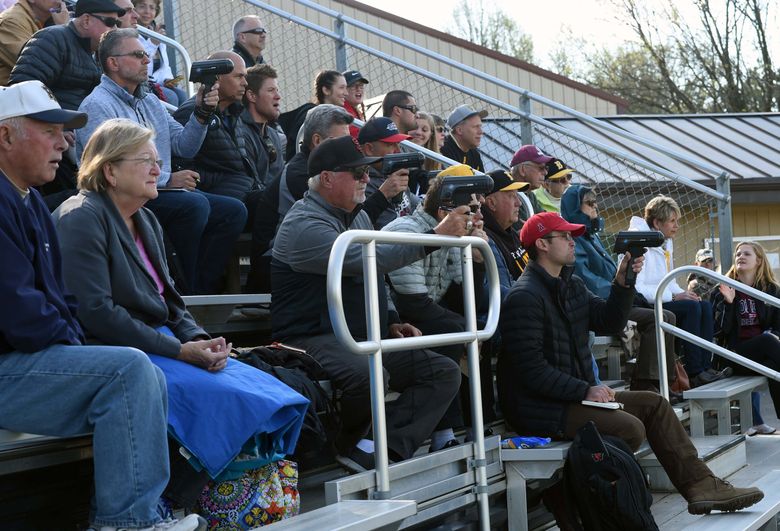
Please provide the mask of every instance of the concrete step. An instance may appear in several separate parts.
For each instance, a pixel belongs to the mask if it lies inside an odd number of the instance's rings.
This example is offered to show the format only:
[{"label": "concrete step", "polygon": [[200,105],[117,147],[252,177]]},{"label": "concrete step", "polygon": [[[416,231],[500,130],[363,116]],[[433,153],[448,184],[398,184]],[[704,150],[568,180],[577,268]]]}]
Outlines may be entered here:
[{"label": "concrete step", "polygon": [[[735,435],[733,436],[718,436],[694,438],[691,439],[698,452],[699,457],[704,460],[716,476],[723,478],[732,474],[747,464],[746,444],[744,435]],[[640,465],[649,477],[651,490],[659,492],[672,492],[676,490],[653,452],[650,452],[639,458]]]}]

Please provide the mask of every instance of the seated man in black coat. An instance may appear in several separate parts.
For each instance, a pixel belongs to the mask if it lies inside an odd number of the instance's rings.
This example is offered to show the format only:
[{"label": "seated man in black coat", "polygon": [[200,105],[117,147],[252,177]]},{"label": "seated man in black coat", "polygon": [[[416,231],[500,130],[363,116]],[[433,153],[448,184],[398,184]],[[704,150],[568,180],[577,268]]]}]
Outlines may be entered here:
[{"label": "seated man in black coat", "polygon": [[[519,235],[531,259],[523,274],[510,291],[503,303],[500,322],[502,349],[499,356],[498,379],[499,399],[508,423],[521,434],[543,435],[561,439],[572,439],[580,427],[590,420],[594,421],[601,433],[620,437],[635,451],[646,438],[672,482],[688,503],[688,510],[693,514],[702,514],[714,510],[732,511],[751,506],[764,497],[757,488],[737,488],[716,477],[698,457],[697,451],[665,398],[649,391],[633,391],[616,392],[604,385],[596,385],[588,345],[588,330],[598,333],[615,333],[624,327],[636,291],[624,284],[628,261],[624,259],[619,266],[607,301],[592,294],[579,277],[572,275],[575,258],[574,238],[585,233],[585,226],[568,223],[559,214],[546,212],[529,217]],[[625,409],[608,409],[581,404],[583,400],[602,403],[619,401]],[[642,270],[643,258],[638,258],[633,265],[634,272]]]}]

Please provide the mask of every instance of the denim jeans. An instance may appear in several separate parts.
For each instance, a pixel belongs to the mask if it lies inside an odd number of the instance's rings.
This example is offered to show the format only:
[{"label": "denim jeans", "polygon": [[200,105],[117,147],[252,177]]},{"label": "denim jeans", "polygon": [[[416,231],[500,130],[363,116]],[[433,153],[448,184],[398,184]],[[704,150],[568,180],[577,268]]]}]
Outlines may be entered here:
[{"label": "denim jeans", "polygon": [[166,485],[169,476],[166,433],[167,397],[164,376],[141,351],[125,347],[54,345],[35,354],[15,352],[0,355],[0,427],[14,431],[64,437],[93,432],[95,487],[94,512],[90,522],[100,526],[127,527],[148,527],[160,520],[156,512],[157,502]]},{"label": "denim jeans", "polygon": [[246,223],[247,211],[242,202],[233,198],[195,190],[190,192],[180,191],[161,191],[156,199],[149,201],[146,205],[156,216],[178,253],[190,293],[199,294],[213,294],[219,290],[219,282],[235,244]]},{"label": "denim jeans", "polygon": [[[714,332],[712,304],[708,301],[679,300],[662,304],[664,309],[671,311],[676,315],[677,326],[707,341],[712,341]],[[687,373],[691,378],[712,367],[712,352],[685,341],[683,348],[685,353],[684,364]]]}]

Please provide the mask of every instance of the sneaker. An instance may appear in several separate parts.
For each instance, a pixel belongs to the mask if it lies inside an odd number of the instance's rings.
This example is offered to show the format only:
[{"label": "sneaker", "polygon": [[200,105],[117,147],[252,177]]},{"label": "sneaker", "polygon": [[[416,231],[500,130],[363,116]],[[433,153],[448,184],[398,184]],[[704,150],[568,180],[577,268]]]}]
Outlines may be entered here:
[{"label": "sneaker", "polygon": [[429,449],[429,453],[434,453],[434,452],[447,449],[460,445],[460,442],[456,439],[452,439],[448,441],[442,446],[442,447],[436,450],[434,450],[431,446]]},{"label": "sneaker", "polygon": [[336,461],[349,470],[357,473],[375,469],[375,463],[374,454],[366,452],[356,447],[355,447],[345,456],[340,455],[336,456]]},{"label": "sneaker", "polygon": [[733,375],[733,367],[726,367],[718,371],[717,369],[710,368],[705,371],[713,375],[718,376],[718,379],[727,378]]},{"label": "sneaker", "polygon": [[689,487],[685,496],[688,502],[688,513],[693,514],[708,514],[713,510],[729,512],[740,510],[753,505],[763,499],[764,493],[759,489],[754,487],[742,488],[735,487],[728,482],[711,475]]},{"label": "sneaker", "polygon": [[746,431],[746,435],[750,436],[759,435],[757,434],[766,435],[772,434],[776,432],[776,428],[772,426],[765,424],[761,424],[752,427]]},{"label": "sneaker", "polygon": [[191,514],[182,519],[167,519],[160,522],[151,527],[137,528],[129,528],[123,527],[119,528],[107,526],[100,527],[92,525],[87,531],[179,531],[205,531],[208,526],[207,520],[196,514]]}]

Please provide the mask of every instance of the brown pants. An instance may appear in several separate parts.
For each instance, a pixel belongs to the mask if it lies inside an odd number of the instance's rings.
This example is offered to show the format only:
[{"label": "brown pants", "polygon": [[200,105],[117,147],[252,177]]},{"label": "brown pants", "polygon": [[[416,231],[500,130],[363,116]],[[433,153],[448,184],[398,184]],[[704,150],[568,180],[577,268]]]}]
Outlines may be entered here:
[{"label": "brown pants", "polygon": [[624,410],[610,410],[573,403],[567,408],[564,435],[567,439],[573,439],[578,429],[592,419],[601,434],[616,436],[625,441],[632,450],[636,451],[646,438],[662,466],[679,492],[684,496],[688,485],[706,478],[712,473],[705,463],[698,458],[697,451],[669,403],[661,396],[652,392],[642,391],[626,391],[616,393],[616,401],[624,404]]}]

